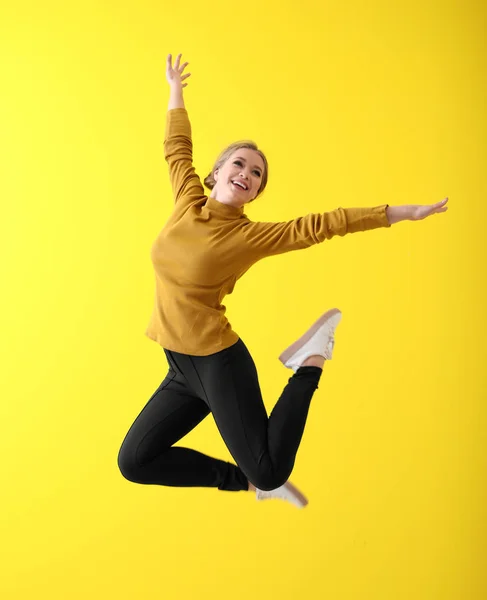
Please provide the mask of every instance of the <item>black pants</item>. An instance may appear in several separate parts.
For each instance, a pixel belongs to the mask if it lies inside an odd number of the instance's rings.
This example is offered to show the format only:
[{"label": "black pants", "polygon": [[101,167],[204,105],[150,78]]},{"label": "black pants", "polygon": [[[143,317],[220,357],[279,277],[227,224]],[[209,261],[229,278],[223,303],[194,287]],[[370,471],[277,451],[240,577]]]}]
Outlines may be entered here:
[{"label": "black pants", "polygon": [[[262,398],[255,364],[244,342],[240,339],[234,346],[208,356],[191,356],[164,349],[170,367],[167,375],[138,416],[126,435],[118,454],[118,465],[123,476],[132,482],[170,486],[185,486],[216,487],[221,490],[235,491],[248,489],[248,481],[258,488],[264,490],[274,489],[285,483],[292,471],[296,455],[303,433],[311,399],[321,377],[322,369],[310,366],[302,367],[290,377],[277,403],[268,417]],[[238,466],[203,454],[195,450],[173,445],[211,413],[225,443]]]}]

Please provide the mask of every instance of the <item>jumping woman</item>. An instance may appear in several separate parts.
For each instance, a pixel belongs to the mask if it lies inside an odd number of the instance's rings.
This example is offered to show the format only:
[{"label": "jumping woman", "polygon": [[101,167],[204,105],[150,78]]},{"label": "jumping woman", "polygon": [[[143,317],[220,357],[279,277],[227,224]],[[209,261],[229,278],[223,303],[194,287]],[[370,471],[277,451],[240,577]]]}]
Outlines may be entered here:
[{"label": "jumping woman", "polygon": [[[123,476],[135,483],[187,487],[212,487],[227,491],[253,491],[257,499],[281,498],[303,508],[307,499],[288,481],[303,434],[311,400],[320,380],[325,360],[332,360],[335,330],[342,316],[339,309],[328,310],[278,357],[284,366],[294,371],[269,417],[264,405],[254,362],[246,346],[225,317],[224,297],[233,292],[236,282],[254,264],[267,257],[310,247],[335,236],[386,227],[403,220],[416,221],[447,210],[447,199],[432,205],[377,206],[370,208],[341,208],[320,214],[310,214],[285,222],[255,222],[247,217],[242,208],[262,195],[268,180],[268,163],[262,151],[251,141],[236,142],[223,151],[202,184],[193,166],[191,126],[183,98],[184,81],[191,73],[183,74],[187,62],[180,66],[181,53],[172,67],[172,54],[167,57],[166,75],[170,88],[164,147],[174,199],[174,209],[152,246],[151,257],[155,273],[155,304],[146,335],[163,348],[169,367],[168,373],[128,431],[118,454],[118,465]],[[210,413],[236,465],[175,444]],[[207,197],[203,184],[212,192]]]}]

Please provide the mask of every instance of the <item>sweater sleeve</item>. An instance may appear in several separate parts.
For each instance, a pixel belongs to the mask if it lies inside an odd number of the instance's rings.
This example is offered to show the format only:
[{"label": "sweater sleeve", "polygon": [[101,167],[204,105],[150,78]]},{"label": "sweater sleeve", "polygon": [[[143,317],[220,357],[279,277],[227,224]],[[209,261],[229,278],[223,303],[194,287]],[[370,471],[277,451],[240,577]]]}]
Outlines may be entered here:
[{"label": "sweater sleeve", "polygon": [[178,108],[167,111],[166,128],[164,142],[164,156],[169,168],[169,175],[173,193],[174,202],[178,203],[182,198],[191,201],[201,198],[204,194],[204,189],[199,177],[196,173],[193,164],[193,151],[191,125],[186,108]]},{"label": "sweater sleeve", "polygon": [[306,248],[322,242],[335,236],[343,236],[347,234],[391,226],[387,218],[386,208],[390,205],[386,204],[370,208],[338,208],[332,211],[319,214],[311,214],[286,222],[251,222],[244,228],[244,236],[247,248],[258,259],[291,251]]}]

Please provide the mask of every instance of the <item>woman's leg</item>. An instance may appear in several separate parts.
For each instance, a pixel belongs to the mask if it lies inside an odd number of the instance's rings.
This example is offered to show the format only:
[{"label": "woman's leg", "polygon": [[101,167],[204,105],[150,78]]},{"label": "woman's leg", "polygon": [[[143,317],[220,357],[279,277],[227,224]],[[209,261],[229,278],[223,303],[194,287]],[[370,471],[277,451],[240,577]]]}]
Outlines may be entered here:
[{"label": "woman's leg", "polygon": [[275,489],[286,482],[293,469],[295,458],[303,433],[312,396],[317,388],[323,370],[316,366],[302,366],[289,380],[273,410],[268,418],[262,398],[255,364],[241,338],[236,344],[218,353],[202,357],[171,353],[171,357],[177,361],[188,380],[190,386],[198,396],[204,399],[212,413],[221,435],[234,459],[249,481],[261,490]]},{"label": "woman's leg", "polygon": [[136,483],[194,487],[217,487],[222,490],[235,491],[248,490],[248,481],[240,469],[233,464],[210,457],[191,449],[173,446],[208,415],[210,411],[206,403],[189,391],[182,376],[171,368],[167,376],[152,396],[130,428],[119,451],[118,465],[125,478]]}]

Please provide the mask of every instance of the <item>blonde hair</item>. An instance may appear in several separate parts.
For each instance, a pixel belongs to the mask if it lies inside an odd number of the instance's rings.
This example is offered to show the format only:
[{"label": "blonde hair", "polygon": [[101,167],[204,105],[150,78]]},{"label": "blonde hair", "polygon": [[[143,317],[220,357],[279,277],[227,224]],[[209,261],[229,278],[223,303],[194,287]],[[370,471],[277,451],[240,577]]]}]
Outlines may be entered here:
[{"label": "blonde hair", "polygon": [[257,144],[250,140],[246,140],[233,143],[223,150],[217,159],[211,171],[203,182],[206,187],[211,190],[215,187],[216,181],[214,178],[214,172],[218,169],[220,169],[236,150],[243,148],[254,150],[260,155],[264,163],[264,169],[260,186],[257,194],[255,198],[248,203],[252,202],[262,194],[267,184],[268,178],[268,162],[263,152],[259,150]]}]

